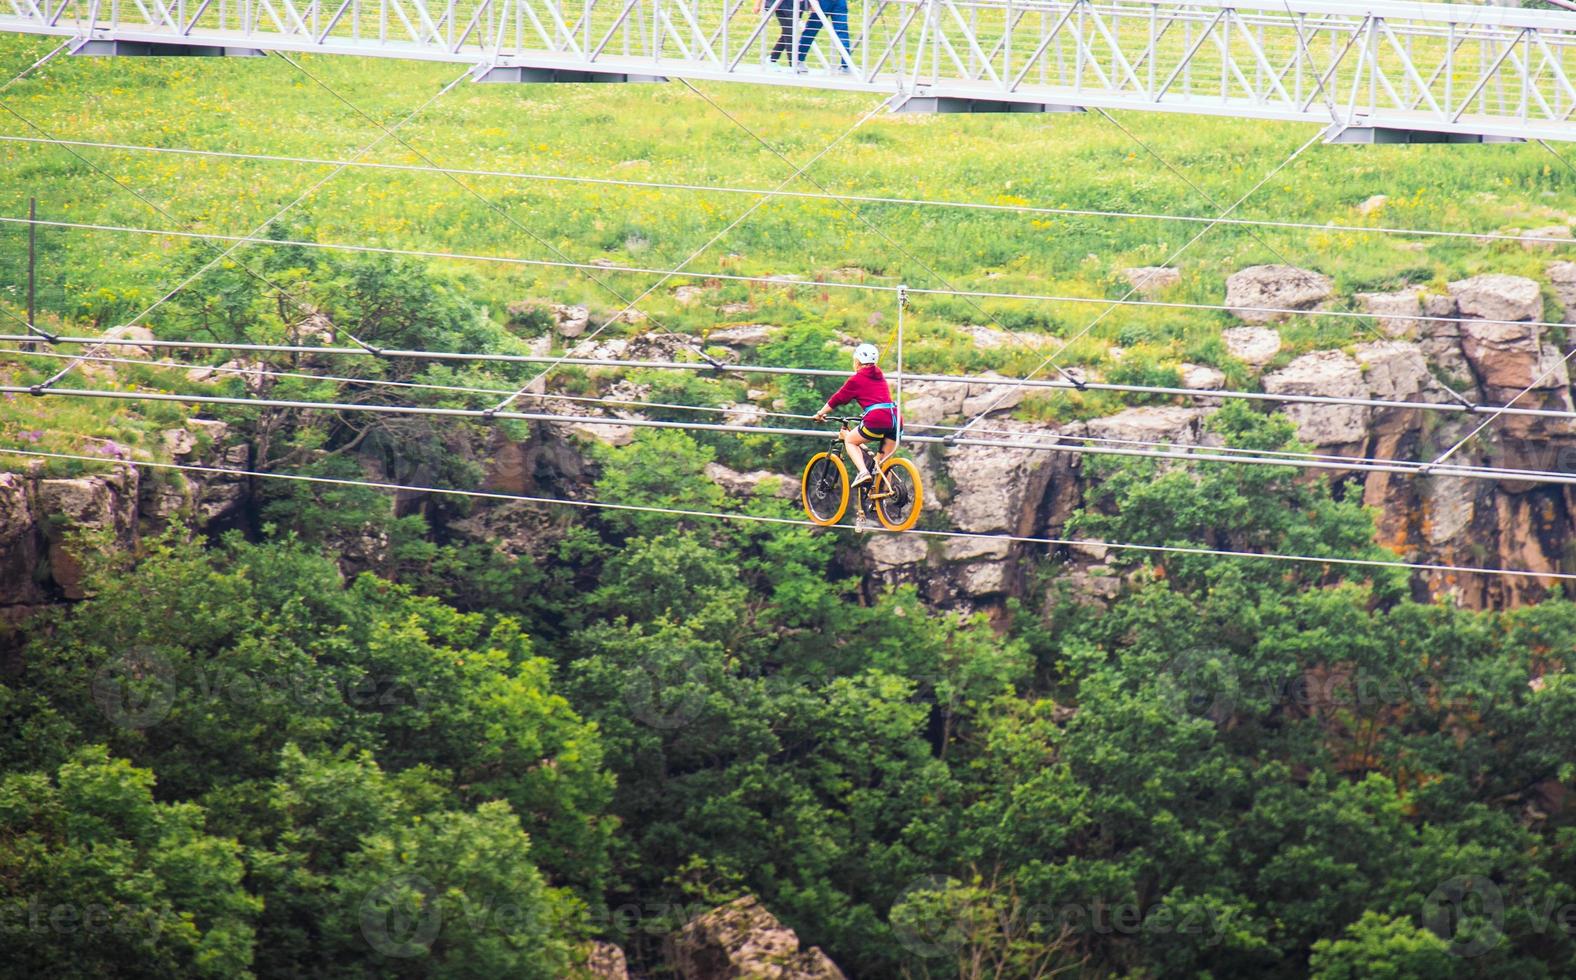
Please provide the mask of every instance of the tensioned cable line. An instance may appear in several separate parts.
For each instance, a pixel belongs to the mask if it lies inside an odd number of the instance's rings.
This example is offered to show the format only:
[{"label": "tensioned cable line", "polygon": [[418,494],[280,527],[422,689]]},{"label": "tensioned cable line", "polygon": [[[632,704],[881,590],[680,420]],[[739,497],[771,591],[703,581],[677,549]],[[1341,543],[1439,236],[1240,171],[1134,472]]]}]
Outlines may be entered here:
[{"label": "tensioned cable line", "polygon": [[[908,294],[1073,304],[1105,305],[1231,313],[1257,313],[1266,315],[1425,323],[1468,321],[1473,323],[1502,324],[1576,331],[1576,323],[1533,320],[1447,317],[1413,314],[1259,306],[1236,306],[1159,300],[1111,299],[1098,297],[980,290],[942,289],[908,286]],[[323,250],[549,268],[588,269],[631,274],[666,275],[669,269],[603,264],[579,263],[491,255],[287,239],[265,239],[258,243]],[[782,288],[795,287],[889,293],[898,293],[897,285],[735,274],[713,271],[685,272],[684,278],[752,283]],[[122,233],[181,238],[204,238],[216,241],[241,241],[242,236],[113,225],[0,216],[0,224],[29,225],[111,233]]]},{"label": "tensioned cable line", "polygon": [[[1,447],[0,454],[214,474],[234,477],[238,476],[411,493],[425,493],[547,505],[634,512],[804,527],[820,527],[806,520],[762,515],[544,497],[374,481],[234,469],[194,464],[163,463]],[[1391,568],[1415,571],[1544,579],[1560,581],[1576,580],[1576,574],[1522,569],[1437,564],[1391,560],[1267,552],[1254,552],[1173,545],[1159,545],[945,530],[915,529],[902,532],[885,532],[933,537],[992,540],[1057,547],[1069,546],[1094,547],[1159,554],[1174,554],[1372,568]]]},{"label": "tensioned cable line", "polygon": [[63,51],[67,49],[75,39],[68,38],[36,61],[22,70],[9,80],[0,85],[0,93],[2,93],[13,85],[52,60]]},{"label": "tensioned cable line", "polygon": [[[310,401],[255,397],[245,398],[197,394],[79,389],[45,389],[38,386],[0,385],[0,393],[200,404],[458,418],[497,419],[543,422],[826,438],[826,430],[728,424],[567,415],[559,413],[504,412],[446,407]],[[1333,461],[1231,455],[1191,446],[1174,446],[1170,451],[1112,448],[1064,443],[1053,433],[1046,433],[1049,441],[960,439],[953,436],[911,436],[909,442],[1019,449],[1085,455],[1107,455],[1165,459],[1179,462],[1236,463],[1346,472],[1380,472],[1429,476],[1456,476],[1497,481],[1506,479],[1576,485],[1576,474],[1541,471],[1360,458]]]},{"label": "tensioned cable line", "polygon": [[[30,65],[24,68],[13,77],[0,86],[0,94],[4,91],[53,59],[71,44],[73,39],[67,39]],[[47,332],[39,329],[34,323],[28,320],[17,318],[22,321],[30,333],[47,341],[51,340],[51,335]]]},{"label": "tensioned cable line", "polygon": [[[921,258],[887,234],[852,205],[839,201],[847,213],[870,229],[888,244],[910,260],[918,264],[921,269],[953,293],[963,298],[978,312],[988,318],[1009,335],[1016,337],[998,318],[965,294],[955,291],[949,281]],[[786,156],[747,125],[686,79],[679,81],[700,97],[759,144],[775,156],[791,165]],[[1064,378],[1077,385],[1081,380],[1066,372],[1060,366],[1052,364]],[[831,194],[826,186],[813,178],[805,178],[824,193]],[[900,303],[908,293],[906,286],[899,286]]]},{"label": "tensioned cable line", "polygon": [[[1558,371],[1566,369],[1576,352],[1576,347],[1572,347],[1562,358],[1546,369],[1507,402],[1506,408],[1514,404],[1539,386]],[[1430,466],[1446,461],[1462,447],[1498,420],[1506,412],[1503,408],[1491,415],[1431,462]],[[1576,168],[1543,140],[1538,140],[1540,144],[1575,174]]]},{"label": "tensioned cable line", "polygon": [[[246,244],[257,241],[257,236],[347,168],[339,167],[331,171],[309,187],[242,238],[214,257],[136,316],[120,325],[124,327],[134,325]],[[352,159],[357,159],[374,149],[437,100],[450,91],[469,75],[467,69],[399,121],[393,128],[380,126],[382,134],[358,151]],[[68,364],[53,377],[44,383],[44,387],[52,386],[82,362],[77,361]],[[347,330],[346,335],[359,344],[363,343]]]},{"label": "tensioned cable line", "polygon": [[431,174],[499,178],[620,187],[635,189],[724,194],[913,207],[970,210],[1040,216],[1081,217],[1208,224],[1290,230],[1447,238],[1486,242],[1517,242],[1556,248],[1576,246],[1572,241],[1519,234],[1389,226],[1302,222],[1230,217],[1216,221],[1207,215],[1108,210],[805,191],[676,182],[650,181],[490,169],[463,168],[226,151],[75,140],[47,140],[24,136],[0,135],[0,142],[47,145],[53,142],[77,147],[311,166],[349,165],[353,168]]},{"label": "tensioned cable line", "polygon": [[[638,297],[636,301],[643,299],[664,283],[678,274],[693,261],[767,203],[771,198],[762,198],[754,203],[673,269],[664,273],[661,278]],[[884,98],[811,158],[795,169],[779,186],[784,187],[807,172],[811,167],[881,110],[885,103]],[[489,411],[496,413],[505,408],[548,375],[562,362],[555,362],[547,367],[517,392],[501,401]],[[590,340],[621,317],[622,313],[606,321],[584,338]]]},{"label": "tensioned cable line", "polygon": [[[250,367],[200,367],[214,373],[240,377],[277,378],[316,381],[369,387],[432,391],[460,394],[508,395],[511,389],[341,376],[274,370],[258,365]],[[547,401],[688,411],[728,417],[774,418],[816,422],[814,415],[771,411],[750,404],[729,406],[689,405],[628,398],[580,396],[537,392],[524,397]],[[1138,446],[1176,451],[1178,442],[1105,437],[1056,432],[1056,438],[1096,445]],[[1341,455],[1219,446],[1208,446],[1211,452],[1321,460],[1340,462],[1351,458]],[[95,355],[80,355],[86,360],[99,363],[184,370],[194,369],[191,363]],[[68,359],[74,355],[53,352],[28,352],[3,348],[0,355]],[[904,428],[912,431],[945,432],[958,430],[959,426],[942,424],[912,423]],[[1023,430],[993,428],[981,426],[971,430],[978,434],[1012,437],[1024,435]],[[616,425],[622,416],[609,416],[606,424]]]},{"label": "tensioned cable line", "polygon": [[[397,142],[426,163],[435,172],[442,173],[452,182],[561,260],[570,261],[567,255],[537,234],[502,207],[464,182],[454,173],[440,167],[434,159],[402,137],[394,136]],[[382,124],[302,65],[281,52],[273,52],[280,58],[363,118],[382,128]],[[657,287],[655,285],[632,301],[596,273],[586,272],[587,278],[614,296],[624,307],[611,320],[616,321],[635,308],[636,304]],[[703,358],[710,359],[703,351],[697,351]]]},{"label": "tensioned cable line", "polygon": [[[59,337],[59,344],[89,344],[244,353],[374,356],[384,358],[509,364],[558,363],[595,368],[671,370],[698,372],[716,371],[709,363],[656,360],[622,360],[589,357],[382,349],[378,355],[361,348],[122,338]],[[1464,406],[1452,403],[1199,388],[1157,386],[1085,381],[1085,390],[1213,399],[1251,400],[1282,404],[1341,405],[1373,408],[1377,410],[1414,410],[1464,414],[1491,414],[1502,409],[1506,414],[1559,419],[1576,419],[1576,411],[1478,404]],[[1073,390],[1072,383],[1051,379],[1024,379],[987,375],[905,374],[909,381],[976,386],[995,386],[1018,383],[1023,387],[1065,390]],[[740,364],[724,366],[725,373],[819,377],[846,377],[847,371]],[[25,336],[0,334],[0,342],[19,343],[31,339]],[[185,368],[205,366],[186,363]]]},{"label": "tensioned cable line", "polygon": [[[1048,365],[1055,367],[1065,375],[1054,359],[1087,334],[1111,312],[1128,299],[1138,290],[1140,283],[1134,282],[1118,301],[1113,302],[1092,319],[1078,332],[1045,357],[1029,374],[1025,380],[1034,378]],[[1297,159],[1321,137],[1317,132],[1222,212],[1222,216],[1228,215],[1278,173]],[[960,434],[997,407],[1019,386],[1010,386],[1007,390],[1000,393],[983,409],[966,422]],[[1175,251],[1162,265],[1169,266],[1185,251],[1215,227],[1212,223],[1204,227]]]},{"label": "tensioned cable line", "polygon": [[[189,227],[191,222],[185,222],[132,186],[116,177],[76,151],[73,146],[58,139],[55,135],[25,116],[3,101],[0,101],[0,109],[14,117],[43,138],[45,142],[56,145],[92,171],[108,180],[160,215],[185,227]],[[246,263],[237,261],[238,267],[253,278],[300,306],[299,302],[285,289]],[[210,239],[188,232],[171,234],[196,238],[216,254],[221,250]],[[38,331],[35,326],[30,324],[29,329],[43,336],[45,340],[52,340],[51,335]],[[40,224],[31,216],[25,223],[35,227]],[[224,254],[235,251],[231,249]]]}]

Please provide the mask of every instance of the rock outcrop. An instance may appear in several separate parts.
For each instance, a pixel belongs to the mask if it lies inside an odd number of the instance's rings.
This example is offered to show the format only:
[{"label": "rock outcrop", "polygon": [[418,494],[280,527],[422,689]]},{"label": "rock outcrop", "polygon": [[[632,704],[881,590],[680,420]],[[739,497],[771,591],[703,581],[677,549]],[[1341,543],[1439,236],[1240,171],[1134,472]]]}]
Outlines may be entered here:
[{"label": "rock outcrop", "polygon": [[753,980],[844,980],[844,974],[817,946],[802,949],[797,935],[778,920],[753,896],[745,896],[689,921],[668,943],[668,955],[675,971],[682,980],[736,980],[743,977]]},{"label": "rock outcrop", "polygon": [[1332,279],[1319,273],[1282,265],[1264,265],[1246,268],[1228,277],[1226,303],[1234,315],[1246,323],[1259,324],[1285,319],[1289,314],[1273,311],[1313,309],[1333,295]]},{"label": "rock outcrop", "polygon": [[[0,612],[12,617],[40,604],[84,598],[84,549],[95,545],[81,534],[103,535],[102,545],[119,549],[133,549],[142,534],[161,528],[177,517],[189,517],[198,524],[221,526],[245,498],[244,477],[207,472],[174,474],[119,465],[106,472],[74,477],[50,476],[40,464],[20,473],[0,473]],[[219,422],[192,419],[187,428],[166,431],[161,439],[175,461],[225,469],[245,469],[249,461],[248,446],[223,446],[227,428]],[[102,440],[89,446],[108,461],[127,458],[129,450]]]}]

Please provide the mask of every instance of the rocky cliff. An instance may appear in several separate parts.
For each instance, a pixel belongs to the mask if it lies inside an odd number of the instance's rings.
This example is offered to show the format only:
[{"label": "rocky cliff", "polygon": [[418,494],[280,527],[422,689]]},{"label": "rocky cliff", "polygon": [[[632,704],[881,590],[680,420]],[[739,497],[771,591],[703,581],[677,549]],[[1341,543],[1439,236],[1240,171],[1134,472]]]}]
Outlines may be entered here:
[{"label": "rocky cliff", "polygon": [[[1501,405],[1530,388],[1516,405],[1568,412],[1574,407],[1566,357],[1576,349],[1566,331],[1537,326],[1548,310],[1576,324],[1576,262],[1549,265],[1545,283],[1504,275],[1481,275],[1442,287],[1338,297],[1330,280],[1312,271],[1265,265],[1232,275],[1224,302],[1244,324],[1223,331],[1228,351],[1256,374],[1263,391],[1447,404]],[[1035,449],[1099,439],[1182,446],[1213,444],[1204,422],[1220,401],[1204,394],[1079,422],[1031,423],[1010,417],[1024,392],[988,379],[971,385],[910,383],[903,388],[909,425],[947,423],[992,409],[982,437],[1021,445],[911,445],[943,524],[963,532],[1063,538],[1068,518],[1090,495],[1081,455]],[[107,475],[54,477],[40,469],[0,475],[0,606],[9,617],[41,604],[81,597],[81,570],[70,530],[84,527],[123,547],[179,516],[209,531],[249,522],[249,480],[222,471],[246,469],[252,452],[220,423],[195,419],[163,434],[168,457],[220,471],[175,473],[122,467]],[[1331,479],[1375,509],[1382,543],[1409,559],[1434,563],[1576,572],[1572,541],[1576,493],[1567,485],[1512,479],[1490,481],[1451,476],[1410,476],[1337,469],[1307,478]],[[849,542],[844,559],[865,572],[868,588],[913,581],[931,602],[988,609],[1028,589],[1028,571],[1048,553],[1043,544],[876,533]],[[485,489],[506,493],[572,496],[584,494],[594,473],[582,447],[589,441],[628,442],[637,404],[597,408],[547,397],[549,410],[605,416],[605,422],[539,425],[530,439],[475,447],[489,469]],[[1303,439],[1330,457],[1430,459],[1485,421],[1481,413],[1296,404],[1285,407]],[[1576,427],[1570,419],[1509,414],[1496,420],[1451,458],[1458,463],[1576,473]],[[700,338],[658,333],[627,340],[579,341],[572,354],[630,359],[668,358],[704,343],[719,357],[743,362],[776,331],[767,325],[743,325]],[[536,554],[566,520],[563,513],[520,504],[490,503],[445,530],[521,555]],[[1283,353],[1276,310],[1327,308],[1342,303],[1376,314],[1360,343],[1290,357]],[[1547,579],[1442,574],[1417,578],[1417,591],[1475,607],[1499,607],[1537,600],[1551,588]],[[1059,550],[1075,587],[1098,599],[1121,587],[1098,545],[1074,545]],[[708,472],[728,493],[749,494],[773,473],[737,473],[715,464]],[[765,423],[769,394],[752,389],[749,401],[727,408],[730,422]],[[347,572],[378,565],[378,541],[346,541]],[[1208,391],[1225,385],[1221,370],[1182,364],[1183,386]],[[581,309],[552,311],[565,340],[584,328]],[[977,346],[1004,345],[1005,334],[975,326],[966,332]],[[638,402],[644,392],[620,381],[604,393]],[[777,486],[791,494],[798,477],[786,473]],[[120,448],[105,445],[100,453],[112,460]]]}]

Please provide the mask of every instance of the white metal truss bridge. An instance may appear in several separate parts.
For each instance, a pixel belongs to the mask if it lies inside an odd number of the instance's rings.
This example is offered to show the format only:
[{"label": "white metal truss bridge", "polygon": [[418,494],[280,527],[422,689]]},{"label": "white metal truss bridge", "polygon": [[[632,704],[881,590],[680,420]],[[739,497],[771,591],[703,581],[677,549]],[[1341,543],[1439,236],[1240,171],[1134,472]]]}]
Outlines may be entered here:
[{"label": "white metal truss bridge", "polygon": [[[1576,14],[1454,4],[1325,0],[1152,0],[766,0],[756,12],[753,0],[0,0],[0,31],[63,36],[76,54],[163,55],[246,55],[311,52],[475,64],[478,81],[643,81],[674,77],[892,94],[894,108],[910,111],[1052,111],[1091,108],[1162,111],[1326,124],[1332,140],[1394,142],[1576,139]],[[805,14],[786,18],[797,38],[813,18],[846,19],[848,43],[831,30],[820,31],[798,73],[769,59],[781,23],[773,6],[797,3]]]}]

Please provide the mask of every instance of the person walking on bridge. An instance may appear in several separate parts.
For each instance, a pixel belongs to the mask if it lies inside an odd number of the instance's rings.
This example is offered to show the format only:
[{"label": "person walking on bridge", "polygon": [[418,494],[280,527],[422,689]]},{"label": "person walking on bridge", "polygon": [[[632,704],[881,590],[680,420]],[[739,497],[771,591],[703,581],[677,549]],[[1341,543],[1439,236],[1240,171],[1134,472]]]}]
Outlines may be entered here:
[{"label": "person walking on bridge", "polygon": [[[768,70],[787,71],[794,65],[794,37],[798,15],[803,9],[805,0],[770,0],[772,13],[778,21],[780,34],[770,52]],[[763,0],[755,0],[754,11],[758,15],[761,11]],[[789,56],[786,63],[779,64],[780,60],[785,55]]]},{"label": "person walking on bridge", "polygon": [[852,47],[848,30],[848,0],[805,0],[810,12],[799,41],[797,56],[797,72],[806,73],[806,63],[811,45],[828,19],[831,29],[842,45],[838,55],[836,72],[850,73],[852,69],[842,52],[851,52]]}]

